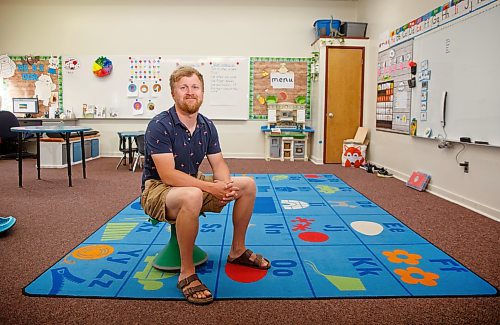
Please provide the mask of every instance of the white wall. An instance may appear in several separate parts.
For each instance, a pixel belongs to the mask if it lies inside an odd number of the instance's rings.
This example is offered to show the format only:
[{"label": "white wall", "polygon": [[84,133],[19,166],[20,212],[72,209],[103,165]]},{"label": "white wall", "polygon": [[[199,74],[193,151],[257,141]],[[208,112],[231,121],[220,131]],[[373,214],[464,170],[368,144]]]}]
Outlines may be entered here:
[{"label": "white wall", "polygon": [[[432,193],[441,196],[496,219],[500,221],[500,202],[499,198],[500,170],[500,148],[492,148],[469,145],[458,157],[458,161],[470,161],[470,171],[467,175],[456,161],[456,156],[462,145],[455,145],[453,149],[442,150],[437,148],[437,142],[433,140],[418,138],[379,131],[375,131],[376,75],[376,70],[372,69],[366,73],[365,85],[371,88],[366,91],[365,103],[364,119],[371,130],[371,141],[368,155],[370,160],[378,164],[388,167],[398,177],[407,180],[412,171],[417,170],[429,173],[432,177],[429,189]],[[393,30],[445,3],[445,0],[359,0],[358,20],[369,22],[368,34],[371,39],[370,45],[372,49],[371,54],[368,58],[370,66],[376,66],[377,60],[377,50],[379,35],[385,31]],[[405,198],[399,198],[403,206]]]},{"label": "white wall", "polygon": [[[317,164],[322,164],[324,156],[324,132],[326,100],[325,88],[326,86],[326,71],[327,67],[326,56],[328,46],[333,46],[337,47],[341,46],[360,47],[365,47],[365,58],[369,56],[371,49],[369,45],[372,41],[368,39],[346,39],[342,44],[337,40],[323,39],[320,41],[316,41],[313,45],[313,50],[319,52],[319,69],[320,71],[318,80],[312,83],[311,105],[316,108],[315,113],[311,118],[311,126],[315,131],[313,140],[311,142],[311,161]],[[365,59],[364,70],[364,75],[366,76],[367,71],[371,71],[375,67],[370,65],[370,62]],[[364,99],[368,96],[367,91],[372,88],[364,86]],[[371,106],[363,101],[363,112]],[[367,124],[365,115],[363,117],[363,125]]]},{"label": "white wall", "polygon": [[[0,0],[0,53],[15,55],[35,54],[52,55],[103,55],[118,54],[143,55],[161,53],[172,55],[261,56],[311,57],[311,44],[314,40],[313,24],[316,19],[329,19],[331,15],[342,20],[356,20],[357,2],[349,1],[315,0],[276,0],[272,1],[256,0],[249,1],[227,0],[193,0],[189,1],[171,0],[114,1],[110,0]],[[221,137],[221,144],[226,157],[264,157],[264,137],[260,130],[263,121],[215,121]],[[119,155],[116,130],[135,130],[144,128],[145,121],[120,120],[111,122],[85,120],[78,123],[98,129],[102,134],[101,152],[105,155]]]},{"label": "white wall", "polygon": [[[400,178],[406,180],[414,169],[432,174],[430,191],[500,220],[500,203],[497,186],[500,182],[500,149],[468,146],[458,159],[470,161],[470,173],[465,175],[454,159],[459,147],[449,150],[438,150],[436,142],[375,130],[377,41],[380,33],[396,28],[445,2],[445,0],[370,0],[348,1],[318,0],[258,0],[248,1],[226,0],[209,1],[197,0],[188,1],[172,0],[115,1],[109,0],[1,0],[0,5],[0,52],[15,55],[31,54],[78,55],[140,54],[165,53],[176,55],[251,56],[311,56],[311,44],[314,40],[312,25],[315,20],[328,18],[332,15],[340,20],[368,22],[369,48],[366,53],[364,124],[370,128],[369,160],[387,167]],[[259,129],[263,122],[255,121],[216,121],[221,137],[222,147],[226,157],[263,157],[264,138]],[[97,121],[79,122],[101,130],[104,155],[117,155],[118,144],[116,131],[144,129],[147,121],[120,120],[111,122]],[[315,106],[311,114],[321,114],[323,107]],[[318,158],[323,155],[319,148],[312,147]],[[313,141],[321,141],[315,134]]]}]

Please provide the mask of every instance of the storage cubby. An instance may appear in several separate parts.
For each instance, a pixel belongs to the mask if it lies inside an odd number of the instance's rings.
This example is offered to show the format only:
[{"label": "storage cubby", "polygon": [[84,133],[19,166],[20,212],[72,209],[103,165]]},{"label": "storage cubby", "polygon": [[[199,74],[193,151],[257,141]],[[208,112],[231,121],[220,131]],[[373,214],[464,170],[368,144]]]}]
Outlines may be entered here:
[{"label": "storage cubby", "polygon": [[[67,147],[65,140],[61,138],[56,141],[42,138],[40,144],[40,168],[63,168],[67,167],[67,157],[66,153]],[[100,139],[96,136],[91,138],[85,138],[84,142],[85,146],[85,155],[86,161],[95,159],[100,156]],[[74,165],[82,162],[81,141],[79,137],[78,138],[70,139],[70,150],[71,164]]]}]

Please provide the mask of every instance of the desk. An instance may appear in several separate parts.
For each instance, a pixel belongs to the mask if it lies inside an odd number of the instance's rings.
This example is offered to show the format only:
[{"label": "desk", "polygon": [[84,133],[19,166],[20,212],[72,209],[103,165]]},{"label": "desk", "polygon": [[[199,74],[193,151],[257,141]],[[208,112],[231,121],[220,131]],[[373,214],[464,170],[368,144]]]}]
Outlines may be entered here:
[{"label": "desk", "polygon": [[43,133],[59,133],[65,137],[67,151],[66,151],[68,166],[68,171],[69,187],[72,187],[71,163],[70,150],[70,145],[69,141],[71,132],[76,132],[80,135],[82,155],[83,177],[85,180],[86,176],[85,149],[84,140],[84,131],[88,131],[92,129],[88,127],[68,126],[58,125],[56,126],[36,126],[16,127],[12,127],[10,131],[18,133],[18,165],[19,187],[22,187],[22,137],[23,133],[31,133],[36,135],[37,143],[37,165],[38,179],[40,179],[40,138]]},{"label": "desk", "polygon": [[19,126],[25,127],[28,126],[42,126],[43,124],[43,120],[41,119],[36,119],[28,118],[30,119],[24,118],[18,118],[19,124]]},{"label": "desk", "polygon": [[132,138],[145,134],[145,131],[121,131],[119,132],[118,133],[119,137],[127,139],[128,143],[129,164],[129,170],[132,170],[133,155],[132,144]]}]

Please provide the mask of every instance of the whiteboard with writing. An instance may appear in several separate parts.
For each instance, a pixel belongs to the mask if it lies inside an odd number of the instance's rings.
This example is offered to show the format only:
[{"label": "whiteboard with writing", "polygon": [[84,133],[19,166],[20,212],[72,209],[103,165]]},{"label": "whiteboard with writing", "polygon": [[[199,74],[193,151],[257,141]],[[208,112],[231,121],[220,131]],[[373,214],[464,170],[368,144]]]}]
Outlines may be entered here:
[{"label": "whiteboard with writing", "polygon": [[105,56],[112,64],[112,72],[106,76],[98,77],[93,71],[100,68],[96,64],[100,56],[66,56],[62,58],[63,66],[62,78],[63,90],[63,107],[65,111],[70,110],[78,117],[84,117],[84,104],[87,109],[96,107],[94,117],[149,118],[171,107],[173,103],[170,91],[169,78],[172,72],[181,65],[191,65],[200,71],[204,77],[205,87],[204,102],[199,112],[212,119],[227,120],[248,120],[249,68],[249,59],[242,57],[181,57],[161,55],[143,55],[139,56],[115,55]]},{"label": "whiteboard with writing", "polygon": [[412,123],[417,136],[433,138],[445,138],[452,141],[459,141],[461,137],[470,138],[471,142],[479,141],[500,147],[500,103],[499,88],[500,65],[497,60],[500,50],[500,38],[498,34],[498,23],[500,19],[500,7],[497,1],[424,34],[415,37],[413,56],[418,65],[417,82],[412,94]]}]

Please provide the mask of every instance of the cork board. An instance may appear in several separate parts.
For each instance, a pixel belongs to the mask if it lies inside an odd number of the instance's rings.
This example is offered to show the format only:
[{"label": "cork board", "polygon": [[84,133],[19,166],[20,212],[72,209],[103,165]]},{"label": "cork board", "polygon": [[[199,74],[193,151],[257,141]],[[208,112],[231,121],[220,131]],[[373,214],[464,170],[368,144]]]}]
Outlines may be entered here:
[{"label": "cork board", "polygon": [[300,98],[306,105],[306,119],[310,118],[310,58],[272,58],[252,57],[250,60],[250,78],[249,115],[250,119],[267,119],[267,102],[270,100],[276,100],[276,102],[295,102]]},{"label": "cork board", "polygon": [[5,106],[12,107],[12,98],[33,98],[38,96],[39,100],[39,114],[32,117],[42,117],[49,113],[49,106],[55,107],[56,111],[61,111],[62,107],[62,89],[61,66],[61,58],[57,56],[9,56],[16,66],[14,75],[3,80],[7,95]]}]

